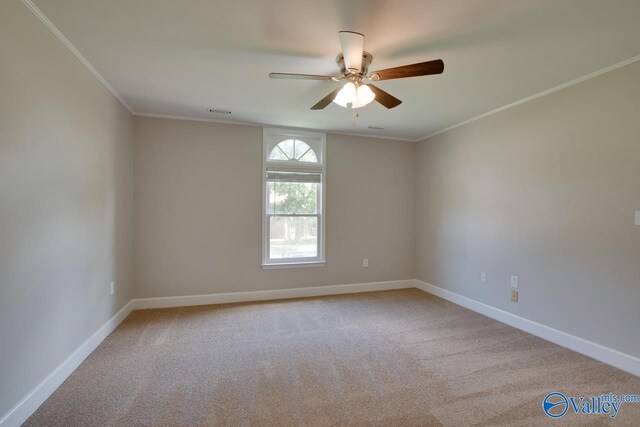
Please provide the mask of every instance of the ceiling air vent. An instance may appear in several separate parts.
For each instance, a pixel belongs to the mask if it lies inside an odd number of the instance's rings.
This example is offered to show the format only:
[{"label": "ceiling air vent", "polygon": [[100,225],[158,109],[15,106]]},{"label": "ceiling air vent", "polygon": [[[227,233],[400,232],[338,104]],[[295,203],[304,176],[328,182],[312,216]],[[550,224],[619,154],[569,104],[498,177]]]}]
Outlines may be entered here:
[{"label": "ceiling air vent", "polygon": [[219,109],[214,108],[210,108],[207,110],[211,113],[218,114],[223,114],[230,115],[231,113],[231,111]]},{"label": "ceiling air vent", "polygon": [[384,129],[383,127],[373,126],[369,126],[368,128],[372,130],[379,131],[383,131]]}]

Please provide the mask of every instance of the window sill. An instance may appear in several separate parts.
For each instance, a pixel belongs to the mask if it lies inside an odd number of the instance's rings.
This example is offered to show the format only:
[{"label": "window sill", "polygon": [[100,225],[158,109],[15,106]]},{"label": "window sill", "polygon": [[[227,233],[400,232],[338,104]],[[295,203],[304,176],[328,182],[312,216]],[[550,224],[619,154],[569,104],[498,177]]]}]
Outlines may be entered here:
[{"label": "window sill", "polygon": [[271,269],[284,269],[293,268],[316,267],[322,267],[326,265],[326,261],[316,261],[312,262],[302,262],[282,263],[278,263],[262,264],[262,269],[266,270]]}]

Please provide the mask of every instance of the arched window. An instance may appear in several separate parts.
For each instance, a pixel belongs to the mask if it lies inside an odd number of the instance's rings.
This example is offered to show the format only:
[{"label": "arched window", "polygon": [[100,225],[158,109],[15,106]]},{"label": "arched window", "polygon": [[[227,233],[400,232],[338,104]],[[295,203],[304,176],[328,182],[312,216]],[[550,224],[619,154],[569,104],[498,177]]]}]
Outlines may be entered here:
[{"label": "arched window", "polygon": [[286,139],[277,144],[271,151],[267,160],[286,161],[295,161],[317,163],[318,159],[314,150],[305,142],[297,139]]},{"label": "arched window", "polygon": [[326,135],[322,133],[293,130],[264,128],[263,134],[263,268],[285,268],[293,266],[325,266],[324,236],[325,222],[325,208],[324,204],[326,163]]}]

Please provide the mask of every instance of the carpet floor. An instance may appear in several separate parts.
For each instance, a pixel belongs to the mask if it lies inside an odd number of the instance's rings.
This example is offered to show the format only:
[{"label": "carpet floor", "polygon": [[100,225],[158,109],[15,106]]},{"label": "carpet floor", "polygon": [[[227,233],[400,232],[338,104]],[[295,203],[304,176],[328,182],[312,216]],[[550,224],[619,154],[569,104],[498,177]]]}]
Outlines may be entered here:
[{"label": "carpet floor", "polygon": [[266,302],[134,311],[24,424],[28,426],[419,426],[640,425],[640,403],[623,403],[616,417],[569,413],[556,420],[549,419],[542,410],[542,400],[551,391],[560,391],[569,396],[591,396],[606,393],[640,394],[639,378],[415,289]]}]

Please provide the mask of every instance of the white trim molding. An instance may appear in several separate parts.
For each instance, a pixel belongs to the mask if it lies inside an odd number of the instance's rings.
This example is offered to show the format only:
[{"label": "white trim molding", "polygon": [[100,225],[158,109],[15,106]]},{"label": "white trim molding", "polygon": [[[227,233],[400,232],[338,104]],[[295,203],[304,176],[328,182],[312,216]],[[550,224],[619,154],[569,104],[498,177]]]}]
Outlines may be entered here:
[{"label": "white trim molding", "polygon": [[[327,162],[326,149],[327,133],[319,132],[300,131],[295,129],[264,127],[263,132],[262,187],[262,264],[263,268],[281,266],[308,266],[311,262],[321,267],[326,261],[325,255],[326,203],[326,166]],[[316,218],[316,256],[312,257],[286,258],[271,258],[271,243],[270,234],[272,218],[289,218],[293,215],[308,218]],[[315,212],[298,212],[278,213],[270,211],[269,180],[270,173],[278,174],[300,173],[319,178],[319,182],[314,180],[304,182],[316,183],[316,205]],[[270,153],[286,141],[294,140],[294,159],[290,158],[281,148],[280,152],[288,159],[284,160],[270,159]],[[303,154],[310,152],[316,156],[316,161],[299,161],[295,154],[295,148],[299,142],[307,149]]]},{"label": "white trim molding", "polygon": [[[175,120],[179,120],[216,123],[234,125],[260,127],[271,127],[278,128],[280,125],[247,121],[239,121],[211,118],[207,118],[195,116],[187,116],[147,113],[141,112],[137,112],[133,115],[140,117],[154,118]],[[370,138],[386,140],[392,140],[412,142],[417,142],[423,139],[391,136],[353,132],[348,132],[336,130],[311,128],[287,127],[287,129],[294,129],[299,131],[318,132],[326,133],[328,135],[337,135],[355,137]]]},{"label": "white trim molding", "polygon": [[618,63],[556,86],[513,102],[450,126],[436,131],[416,140],[417,141],[423,141],[435,136],[476,121],[534,100],[588,80],[631,64],[640,61],[640,55],[639,55]]},{"label": "white trim molding", "polygon": [[128,303],[81,345],[63,362],[0,419],[0,427],[18,427],[30,417],[37,409],[66,379],[134,309],[148,309],[270,300],[310,297],[412,288],[416,288],[544,339],[640,377],[640,358],[604,346],[521,317],[450,291],[416,279],[391,281],[285,289],[184,296],[133,299]]},{"label": "white trim molding", "polygon": [[415,286],[415,280],[398,280],[394,281],[311,287],[247,292],[222,293],[202,295],[135,299],[130,301],[83,343],[43,380],[20,400],[17,404],[0,418],[0,427],[16,427],[25,422],[78,367],[100,344],[107,336],[115,330],[134,309],[146,309],[256,301],[261,301],[320,296],[411,288]]},{"label": "white trim molding", "polygon": [[502,310],[459,294],[416,279],[415,287],[429,293],[486,316],[554,343],[635,375],[640,377],[640,358],[610,348],[602,345],[570,334]]},{"label": "white trim molding", "polygon": [[326,261],[318,261],[316,262],[306,262],[286,263],[282,263],[262,264],[261,266],[263,270],[279,269],[300,268],[304,268],[323,267],[326,265]]},{"label": "white trim molding", "polygon": [[24,5],[62,42],[65,46],[110,93],[133,115],[135,115],[134,111],[120,95],[102,76],[81,53],[48,18],[31,0],[21,0]]},{"label": "white trim molding", "polygon": [[134,309],[149,309],[175,307],[218,304],[255,301],[262,301],[297,298],[322,296],[388,290],[412,288],[416,286],[414,280],[399,280],[394,281],[322,286],[286,289],[211,294],[187,296],[163,297],[134,299]]},{"label": "white trim molding", "polygon": [[19,426],[26,421],[69,376],[100,344],[110,333],[114,331],[125,318],[132,312],[134,306],[133,301],[130,301],[95,332],[44,379],[17,403],[16,405],[0,418],[0,426],[5,427]]},{"label": "white trim molding", "polygon": [[[377,134],[356,133],[325,130],[305,129],[307,130],[330,133],[340,135],[417,142],[423,141],[437,135],[478,120],[536,99],[617,69],[635,62],[640,61],[639,55],[610,66],[521,99],[500,107],[418,138],[397,137]],[[268,124],[242,121],[232,121],[193,117],[157,114],[141,112],[135,112],[123,98],[82,54],[31,0],[21,0],[24,5],[46,26],[95,77],[131,114],[136,116],[197,121],[256,126],[269,126]]]}]

